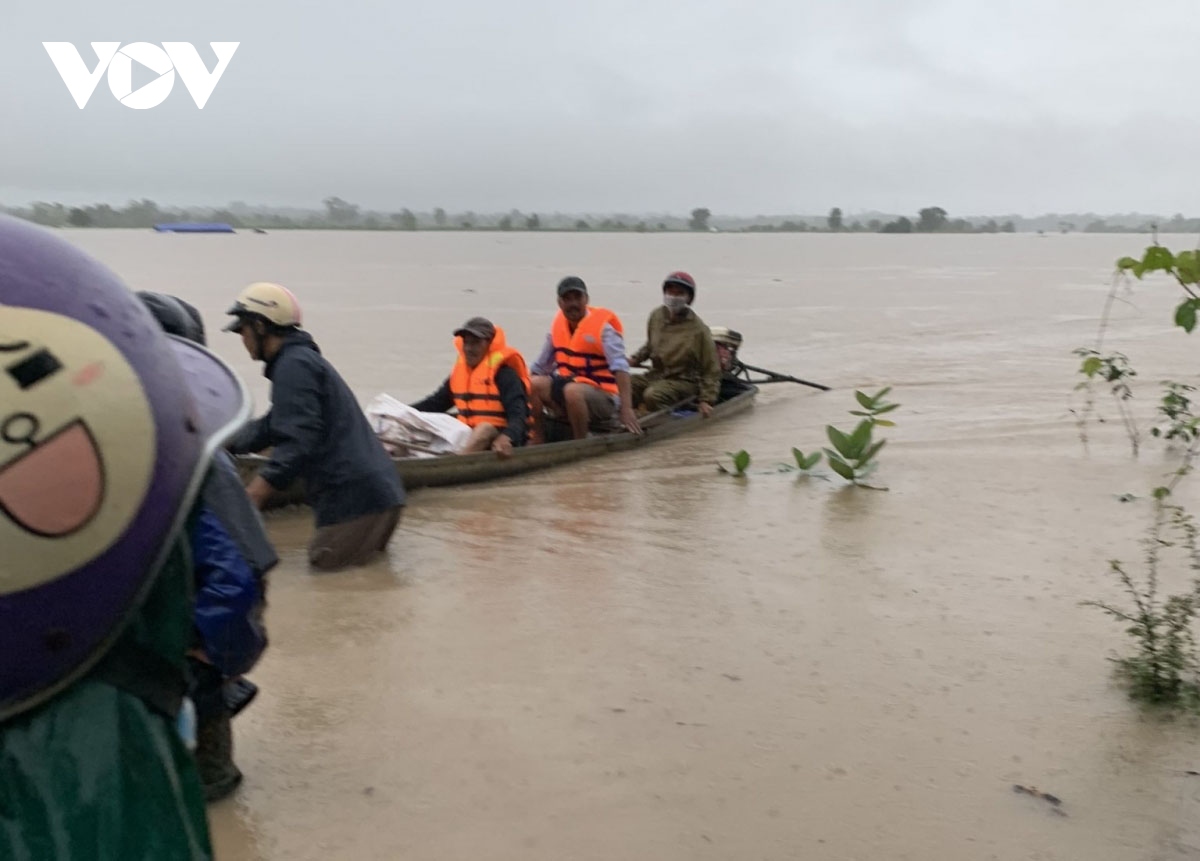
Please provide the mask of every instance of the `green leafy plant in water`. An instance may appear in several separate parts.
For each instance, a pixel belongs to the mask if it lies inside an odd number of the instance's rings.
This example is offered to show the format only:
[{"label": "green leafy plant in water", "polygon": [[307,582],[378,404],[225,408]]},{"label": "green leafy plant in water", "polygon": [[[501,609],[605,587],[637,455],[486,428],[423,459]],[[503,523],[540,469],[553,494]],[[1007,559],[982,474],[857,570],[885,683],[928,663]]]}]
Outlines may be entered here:
[{"label": "green leafy plant in water", "polygon": [[732,469],[718,462],[718,468],[723,472],[735,475],[740,477],[745,475],[745,471],[751,462],[751,455],[744,449],[735,453],[729,452],[724,453],[731,459],[732,465]]},{"label": "green leafy plant in water", "polygon": [[[1147,247],[1140,258],[1125,256],[1117,260],[1113,283],[1104,306],[1094,348],[1079,348],[1073,352],[1082,359],[1079,371],[1086,379],[1075,388],[1087,390],[1087,399],[1081,412],[1076,412],[1081,441],[1087,446],[1087,423],[1095,415],[1094,382],[1100,380],[1108,382],[1136,457],[1139,449],[1140,435],[1134,423],[1127,403],[1134,396],[1129,381],[1136,376],[1129,364],[1128,358],[1119,353],[1103,354],[1103,343],[1113,303],[1122,283],[1128,285],[1131,277],[1140,281],[1148,275],[1159,273],[1173,279],[1186,294],[1174,310],[1173,322],[1189,334],[1194,330],[1200,317],[1200,250],[1187,250],[1175,253],[1159,244],[1156,235],[1153,244]],[[1170,440],[1187,439],[1196,427],[1184,428],[1190,417],[1177,424],[1171,413],[1188,404],[1186,396],[1181,397],[1184,388],[1168,393],[1159,409],[1167,417],[1168,425],[1151,431],[1152,435]]]},{"label": "green leafy plant in water", "polygon": [[822,456],[822,452],[818,451],[805,455],[799,448],[793,448],[792,452],[796,465],[796,469],[802,472],[809,472],[820,463]]},{"label": "green leafy plant in water", "polygon": [[[1133,699],[1153,705],[1200,710],[1200,660],[1197,656],[1194,623],[1200,610],[1200,531],[1191,515],[1182,506],[1171,501],[1174,489],[1191,468],[1198,444],[1194,437],[1183,462],[1170,485],[1153,490],[1154,519],[1143,542],[1145,550],[1145,574],[1141,582],[1118,560],[1110,560],[1109,569],[1120,581],[1132,602],[1132,607],[1123,608],[1099,601],[1083,602],[1085,606],[1095,607],[1127,626],[1125,631],[1135,642],[1134,653],[1113,659]],[[1165,551],[1173,548],[1181,550],[1191,570],[1190,588],[1185,592],[1162,597],[1161,586]]]},{"label": "green leafy plant in water", "polygon": [[[1122,622],[1135,645],[1132,653],[1114,659],[1132,697],[1148,704],[1200,710],[1200,660],[1197,656],[1194,626],[1200,611],[1200,529],[1182,505],[1172,501],[1177,486],[1190,472],[1200,446],[1199,420],[1192,414],[1189,394],[1195,387],[1168,381],[1158,409],[1163,421],[1151,431],[1153,436],[1171,441],[1185,439],[1189,445],[1169,485],[1153,489],[1154,518],[1144,540],[1145,573],[1139,580],[1118,560],[1110,560],[1109,569],[1120,581],[1133,605],[1125,608],[1098,601],[1083,602]],[[1086,377],[1091,409],[1091,380],[1102,379],[1111,384],[1121,406],[1132,396],[1127,380],[1134,376],[1123,356],[1106,357],[1101,354],[1103,338],[1118,284],[1130,276],[1141,281],[1148,273],[1162,273],[1174,279],[1186,294],[1174,311],[1173,322],[1189,334],[1195,329],[1200,311],[1200,251],[1186,251],[1175,254],[1159,245],[1156,238],[1140,259],[1126,256],[1117,261],[1117,273],[1102,315],[1095,350],[1076,350],[1083,360],[1080,370]],[[1181,551],[1191,571],[1188,590],[1163,597],[1161,585],[1167,550]],[[1086,446],[1086,413],[1081,418],[1081,436]],[[1120,501],[1133,501],[1131,496],[1125,493]]]},{"label": "green leafy plant in water", "polygon": [[811,472],[819,464],[823,456],[822,451],[816,451],[806,454],[798,448],[792,447],[793,463],[779,463],[776,471],[780,473],[799,473],[799,477],[806,478],[814,477],[823,480],[829,480],[827,474]]},{"label": "green leafy plant in water", "polygon": [[876,457],[887,440],[873,440],[873,434],[875,427],[894,427],[893,421],[879,417],[899,408],[899,404],[886,402],[884,398],[892,389],[888,387],[871,396],[856,390],[855,397],[862,409],[851,410],[849,414],[862,417],[854,430],[848,433],[830,425],[825,428],[833,448],[823,449],[827,462],[832,470],[852,484],[864,486],[862,482],[874,472],[878,464]]},{"label": "green leafy plant in water", "polygon": [[1140,436],[1132,421],[1126,402],[1132,398],[1132,390],[1123,380],[1134,376],[1128,366],[1128,359],[1121,354],[1103,355],[1103,341],[1109,322],[1111,310],[1121,284],[1128,286],[1130,276],[1140,281],[1152,273],[1162,273],[1174,279],[1186,294],[1174,312],[1174,323],[1189,333],[1195,328],[1200,307],[1200,252],[1190,250],[1174,253],[1159,244],[1156,235],[1153,244],[1146,248],[1141,258],[1126,256],[1117,260],[1115,275],[1102,312],[1095,347],[1074,350],[1083,360],[1079,370],[1087,379],[1075,388],[1087,390],[1087,399],[1082,410],[1076,414],[1081,440],[1087,446],[1087,423],[1095,414],[1093,382],[1098,377],[1110,383],[1135,456],[1138,452]]},{"label": "green leafy plant in water", "polygon": [[1200,307],[1200,292],[1196,289],[1200,281],[1200,251],[1190,250],[1175,253],[1156,243],[1146,248],[1142,258],[1122,257],[1117,262],[1117,272],[1127,273],[1141,281],[1147,273],[1160,272],[1174,279],[1185,292],[1186,298],[1175,308],[1174,323],[1189,333],[1195,328]]},{"label": "green leafy plant in water", "polygon": [[1164,380],[1165,393],[1158,407],[1158,412],[1162,418],[1162,423],[1151,429],[1151,434],[1168,442],[1178,440],[1190,444],[1199,435],[1200,418],[1194,415],[1191,410],[1192,404],[1189,393],[1196,391],[1196,387],[1182,383]]},{"label": "green leafy plant in water", "polygon": [[[1083,359],[1079,371],[1086,379],[1074,388],[1085,392],[1085,402],[1080,410],[1070,409],[1075,416],[1080,439],[1086,449],[1089,441],[1088,434],[1088,423],[1096,417],[1095,379],[1104,369],[1105,357],[1102,353],[1105,338],[1110,321],[1112,307],[1117,300],[1122,287],[1129,288],[1129,278],[1119,266],[1127,258],[1122,258],[1114,275],[1101,314],[1096,338],[1093,348],[1077,348],[1074,353]],[[1121,361],[1115,355],[1107,357],[1110,364]],[[1136,457],[1137,444],[1134,440],[1134,452]],[[1096,419],[1102,423],[1104,419]]]},{"label": "green leafy plant in water", "polygon": [[[1083,359],[1079,370],[1087,379],[1077,385],[1076,389],[1087,389],[1090,394],[1093,381],[1098,379],[1108,384],[1136,458],[1139,450],[1141,435],[1128,404],[1134,395],[1129,381],[1137,376],[1127,357],[1123,353],[1101,354],[1097,349],[1087,348],[1077,348],[1073,353]],[[1089,408],[1095,409],[1089,402]]]}]

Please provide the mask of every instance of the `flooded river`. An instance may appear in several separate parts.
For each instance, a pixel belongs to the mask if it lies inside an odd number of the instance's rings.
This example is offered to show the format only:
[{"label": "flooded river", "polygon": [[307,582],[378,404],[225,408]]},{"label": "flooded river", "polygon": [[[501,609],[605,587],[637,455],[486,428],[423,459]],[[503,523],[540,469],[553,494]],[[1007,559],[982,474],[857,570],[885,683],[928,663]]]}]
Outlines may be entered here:
[{"label": "flooded river", "polygon": [[[833,386],[827,394],[795,384],[764,387],[755,409],[677,440],[489,485],[415,492],[385,561],[357,571],[317,577],[306,568],[307,512],[273,514],[268,524],[283,561],[270,580],[270,650],[252,676],[263,693],[235,723],[236,757],[247,778],[236,796],[209,809],[219,859],[554,859],[949,859],[1179,859],[1200,857],[1200,776],[1200,727],[1142,716],[1112,681],[1107,656],[1125,645],[1121,627],[1079,601],[1122,598],[1105,565],[1111,556],[1138,562],[1149,491],[1173,463],[1156,440],[1134,460],[1117,421],[1095,426],[1085,451],[1074,423],[1075,348],[1093,340],[1113,260],[1145,246],[1147,236],[620,235],[313,232],[195,236],[80,230],[68,236],[117,270],[133,288],[177,293],[204,311],[213,347],[246,376],[262,412],[268,389],[236,337],[216,332],[236,291],[250,280],[281,280],[300,297],[309,329],[364,403],[381,391],[411,402],[436,388],[452,364],[451,330],[476,313],[491,317],[532,360],[555,312],[554,284],[569,273],[588,281],[592,303],[616,310],[636,348],[665,273],[682,267],[698,279],[697,310],[707,323],[741,330],[746,361]],[[1177,288],[1146,284],[1116,309],[1109,345],[1128,354],[1145,384],[1135,407],[1146,425],[1163,377],[1195,383],[1197,341],[1169,325]],[[775,471],[775,465],[825,444],[825,424],[853,427],[854,390],[888,386],[901,406],[880,457],[880,493]],[[745,480],[717,472],[721,453],[746,448],[754,458]],[[1062,799],[1061,814],[1013,785],[1035,786]]]}]

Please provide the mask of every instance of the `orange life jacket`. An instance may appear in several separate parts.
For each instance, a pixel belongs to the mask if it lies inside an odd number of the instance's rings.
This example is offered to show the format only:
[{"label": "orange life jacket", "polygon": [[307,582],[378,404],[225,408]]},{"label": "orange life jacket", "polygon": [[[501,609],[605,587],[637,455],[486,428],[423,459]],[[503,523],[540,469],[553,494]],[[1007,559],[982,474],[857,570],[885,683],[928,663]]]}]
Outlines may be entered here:
[{"label": "orange life jacket", "polygon": [[507,422],[499,392],[494,380],[494,374],[502,366],[511,367],[517,374],[524,388],[528,402],[531,385],[525,361],[520,353],[506,344],[503,330],[497,327],[492,341],[484,357],[474,369],[469,367],[464,356],[461,336],[454,338],[458,357],[450,375],[449,384],[452,398],[458,413],[458,419],[472,428],[482,424],[489,424],[501,428],[506,427]]},{"label": "orange life jacket", "polygon": [[598,307],[588,307],[586,315],[572,333],[561,309],[552,324],[551,337],[557,373],[562,376],[575,376],[577,381],[595,386],[612,395],[618,394],[615,376],[608,364],[602,345],[602,330],[606,324],[611,324],[617,332],[623,334],[622,326],[618,317],[611,311]]}]

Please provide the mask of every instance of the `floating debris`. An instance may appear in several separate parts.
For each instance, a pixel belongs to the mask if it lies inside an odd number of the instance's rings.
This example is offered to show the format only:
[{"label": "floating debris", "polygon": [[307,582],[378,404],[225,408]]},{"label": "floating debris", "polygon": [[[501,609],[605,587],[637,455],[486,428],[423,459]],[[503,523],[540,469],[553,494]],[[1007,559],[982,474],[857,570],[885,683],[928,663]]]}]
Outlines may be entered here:
[{"label": "floating debris", "polygon": [[1042,792],[1035,787],[1029,787],[1018,784],[1013,786],[1013,791],[1020,794],[1026,794],[1044,801],[1051,805],[1051,810],[1058,815],[1063,816],[1068,815],[1061,808],[1062,802],[1059,798],[1049,793]]}]

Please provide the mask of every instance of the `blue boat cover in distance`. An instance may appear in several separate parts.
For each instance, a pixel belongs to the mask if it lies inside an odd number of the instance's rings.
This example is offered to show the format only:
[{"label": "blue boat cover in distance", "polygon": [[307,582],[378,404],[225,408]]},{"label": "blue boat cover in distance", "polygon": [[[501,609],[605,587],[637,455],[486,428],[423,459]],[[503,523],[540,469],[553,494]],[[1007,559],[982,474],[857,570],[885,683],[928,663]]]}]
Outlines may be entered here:
[{"label": "blue boat cover in distance", "polygon": [[232,226],[226,223],[180,222],[182,223],[166,223],[154,225],[154,229],[159,232],[208,232],[231,233],[236,232]]}]

